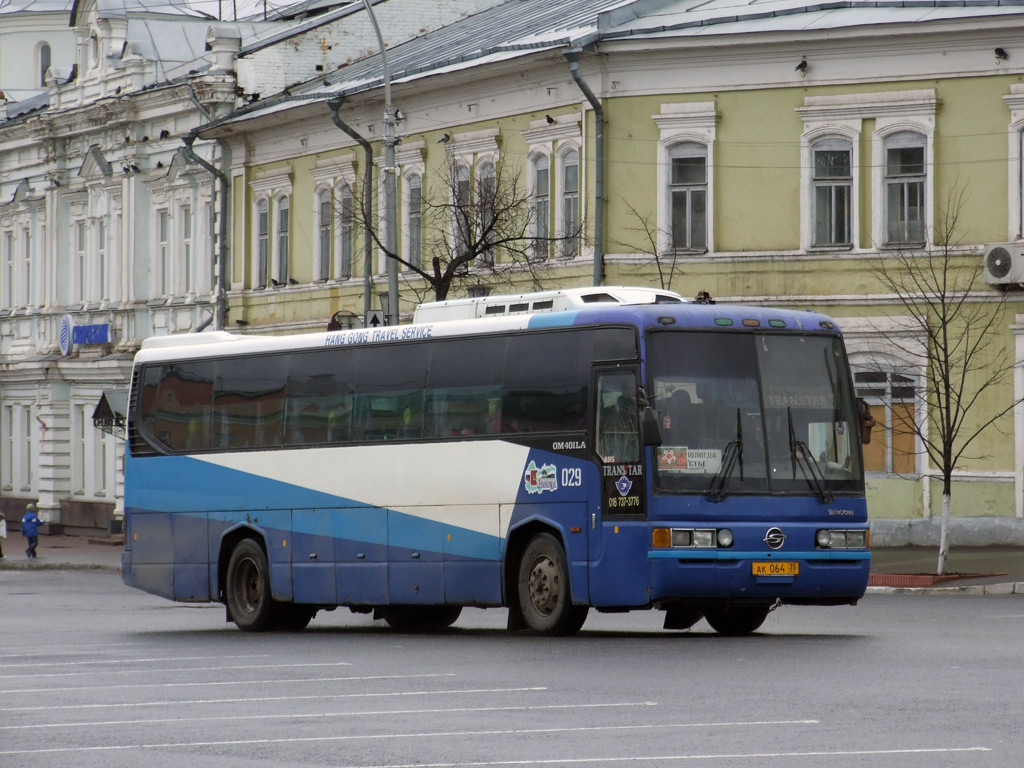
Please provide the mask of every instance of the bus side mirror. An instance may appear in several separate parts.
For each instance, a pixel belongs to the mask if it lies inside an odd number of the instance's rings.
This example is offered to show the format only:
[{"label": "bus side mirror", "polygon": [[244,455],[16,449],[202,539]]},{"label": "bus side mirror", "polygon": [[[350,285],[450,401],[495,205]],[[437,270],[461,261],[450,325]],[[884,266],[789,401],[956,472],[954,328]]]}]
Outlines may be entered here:
[{"label": "bus side mirror", "polygon": [[642,440],[644,446],[658,446],[662,444],[662,436],[661,432],[660,421],[655,410],[652,407],[648,406],[642,409],[640,416],[640,423]]},{"label": "bus side mirror", "polygon": [[871,439],[871,433],[873,428],[877,423],[871,414],[869,405],[862,399],[858,398],[857,403],[862,444],[869,444]]}]

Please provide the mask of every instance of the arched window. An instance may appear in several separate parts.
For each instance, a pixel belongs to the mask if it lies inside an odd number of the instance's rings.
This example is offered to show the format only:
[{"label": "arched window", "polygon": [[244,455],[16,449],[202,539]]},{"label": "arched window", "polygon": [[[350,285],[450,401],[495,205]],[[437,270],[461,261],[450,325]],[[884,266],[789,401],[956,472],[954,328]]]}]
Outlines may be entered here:
[{"label": "arched window", "polygon": [[492,244],[497,236],[494,230],[496,219],[497,190],[495,165],[488,161],[480,164],[477,169],[477,201],[476,205],[478,234],[482,249],[480,255],[481,261],[488,264],[493,264],[495,256]]},{"label": "arched window", "polygon": [[269,202],[266,198],[262,198],[256,203],[257,217],[256,225],[257,237],[257,287],[264,288],[269,284]]},{"label": "arched window", "polygon": [[901,131],[885,138],[884,168],[886,245],[923,245],[925,241],[925,185],[926,179],[925,136],[909,131]]},{"label": "arched window", "polygon": [[814,144],[812,149],[813,167],[813,246],[849,246],[852,242],[851,222],[852,218],[852,143],[844,139],[825,139]]},{"label": "arched window", "polygon": [[561,197],[562,217],[561,235],[564,239],[561,250],[561,255],[566,258],[572,258],[579,254],[580,216],[580,189],[579,154],[576,148],[560,153],[561,167]]},{"label": "arched window", "polygon": [[342,184],[338,190],[339,200],[339,277],[345,279],[351,277],[353,270],[354,205],[354,200],[351,188],[348,184]]},{"label": "arched window", "polygon": [[277,281],[282,285],[287,285],[289,278],[289,256],[290,234],[290,201],[288,196],[281,196],[277,202],[278,207],[277,216],[278,226],[276,236],[277,245],[276,262]]},{"label": "arched window", "polygon": [[45,87],[46,83],[46,74],[51,65],[51,49],[48,43],[43,42],[38,48],[39,70],[39,81],[38,83],[40,87]]},{"label": "arched window", "polygon": [[409,263],[418,267],[422,265],[422,177],[418,174],[410,174],[406,179],[408,194],[405,227],[406,225],[408,250],[406,258]]},{"label": "arched window", "polygon": [[455,252],[453,256],[461,255],[468,250],[472,241],[471,229],[472,225],[472,193],[469,167],[459,163],[453,171],[453,226],[455,237]]},{"label": "arched window", "polygon": [[531,202],[534,216],[533,227],[534,242],[533,247],[533,257],[539,259],[547,259],[550,254],[550,162],[548,156],[542,154],[534,157],[532,162],[533,178],[532,198]]},{"label": "arched window", "polygon": [[330,275],[332,256],[332,209],[331,192],[329,188],[324,188],[318,191],[317,200],[317,248],[318,246],[316,280],[326,280]]}]

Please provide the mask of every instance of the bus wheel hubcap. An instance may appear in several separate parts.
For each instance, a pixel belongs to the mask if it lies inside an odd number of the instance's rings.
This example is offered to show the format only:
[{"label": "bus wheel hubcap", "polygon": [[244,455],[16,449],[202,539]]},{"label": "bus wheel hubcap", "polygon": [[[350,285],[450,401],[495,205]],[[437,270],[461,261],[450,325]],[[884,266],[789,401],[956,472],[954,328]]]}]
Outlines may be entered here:
[{"label": "bus wheel hubcap", "polygon": [[560,595],[560,590],[558,574],[554,562],[548,558],[541,558],[535,562],[530,575],[530,599],[537,610],[546,615],[552,613],[557,605]]}]

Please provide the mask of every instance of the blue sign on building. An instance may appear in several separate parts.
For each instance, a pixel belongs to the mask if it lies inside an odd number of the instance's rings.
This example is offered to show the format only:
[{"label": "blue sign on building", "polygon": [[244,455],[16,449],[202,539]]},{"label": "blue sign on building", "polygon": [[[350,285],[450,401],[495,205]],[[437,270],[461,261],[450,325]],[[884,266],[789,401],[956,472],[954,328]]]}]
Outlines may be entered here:
[{"label": "blue sign on building", "polygon": [[110,324],[94,324],[90,325],[75,326],[72,331],[72,340],[74,344],[82,345],[110,343]]}]

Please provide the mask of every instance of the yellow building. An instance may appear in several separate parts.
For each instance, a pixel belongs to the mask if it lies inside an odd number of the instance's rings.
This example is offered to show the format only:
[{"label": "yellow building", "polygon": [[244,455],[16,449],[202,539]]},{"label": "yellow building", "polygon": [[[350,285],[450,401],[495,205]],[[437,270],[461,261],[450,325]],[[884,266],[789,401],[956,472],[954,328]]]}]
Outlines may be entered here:
[{"label": "yellow building", "polygon": [[[970,363],[960,394],[969,407],[959,443],[979,432],[956,463],[953,513],[957,542],[1024,541],[1024,373],[1012,360],[1024,358],[1022,183],[1024,96],[1024,13],[992,2],[960,7],[847,2],[828,10],[801,1],[779,2],[740,13],[728,3],[568,1],[561,3],[506,3],[389,49],[387,75],[380,55],[356,62],[208,124],[197,132],[199,143],[217,139],[230,188],[231,234],[227,328],[277,333],[361,323],[388,293],[387,223],[396,229],[391,249],[399,259],[398,312],[406,321],[417,302],[434,297],[434,277],[475,242],[475,257],[444,284],[457,294],[594,284],[657,284],[691,296],[704,289],[718,300],[825,310],[843,327],[859,387],[881,425],[867,450],[869,502],[878,544],[932,540],[942,492],[937,463],[925,453],[941,416],[926,381],[935,319],[919,323],[921,288],[886,280],[909,265],[948,265],[966,306],[979,311],[990,350]],[[505,201],[514,236],[490,248],[480,234],[495,217],[488,197]],[[953,339],[970,340],[972,326],[953,321]],[[390,130],[396,135],[393,169],[385,163]],[[992,377],[1001,351],[1006,358],[1005,377]],[[385,181],[392,172],[397,194],[389,204]]]}]

